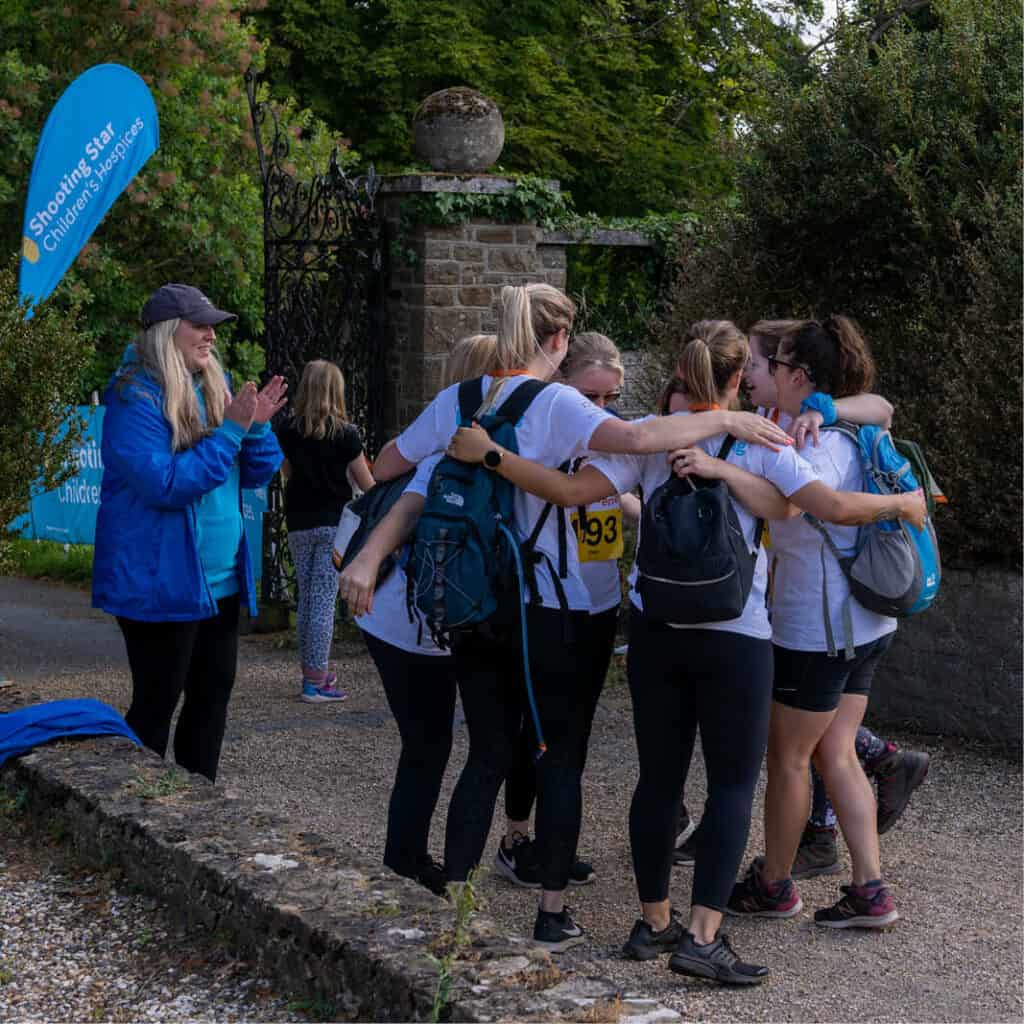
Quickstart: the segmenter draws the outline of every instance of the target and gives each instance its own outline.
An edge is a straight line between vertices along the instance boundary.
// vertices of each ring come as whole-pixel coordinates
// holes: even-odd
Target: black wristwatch
[[[496,448],[487,451],[484,455],[483,460],[485,467],[491,470],[497,470],[501,463],[502,459],[502,451]]]

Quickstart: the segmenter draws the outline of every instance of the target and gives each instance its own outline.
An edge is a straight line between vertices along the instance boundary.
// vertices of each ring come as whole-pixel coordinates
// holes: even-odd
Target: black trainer
[[[660,955],[672,952],[682,939],[685,931],[676,911],[671,910],[669,923],[662,931],[655,931],[642,917],[636,921],[626,942],[622,948],[623,955],[628,958],[640,961],[648,961]]]
[[[704,945],[697,944],[692,933],[685,931],[669,962],[669,967],[673,972],[687,976],[711,979],[726,985],[760,985],[769,974],[769,967],[742,962],[732,948],[726,935],[719,934],[714,942]]]
[[[892,751],[872,765],[872,773],[877,781],[878,796],[877,805],[877,830],[879,835],[884,834],[895,825],[905,810],[913,793],[925,780],[928,773],[930,758],[927,753],[911,751]]]
[[[569,885],[580,886],[590,884],[596,880],[596,872],[592,864],[577,857],[574,861],[570,869],[569,880]]]
[[[561,912],[548,912],[538,908],[533,937],[535,945],[545,948],[550,952],[563,952],[585,941],[585,933],[574,921],[569,907],[565,906]]]
[[[541,887],[539,868],[536,863],[533,841],[529,837],[516,834],[511,849],[507,849],[503,839],[499,844],[495,859],[495,867],[498,873],[517,886],[536,889]]]
[[[416,877],[417,882],[435,894],[447,899],[447,881],[444,867],[429,857],[418,865]]]
[[[673,850],[672,857],[672,861],[673,865],[692,865],[695,863],[697,848],[697,831],[695,830],[679,845]]]

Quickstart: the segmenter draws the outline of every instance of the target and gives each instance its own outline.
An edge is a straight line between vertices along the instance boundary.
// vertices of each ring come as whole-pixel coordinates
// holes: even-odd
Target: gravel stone
[[[569,901],[590,942],[558,958],[559,968],[612,980],[628,996],[653,999],[691,1021],[1022,1021],[1022,842],[1020,766],[975,745],[938,737],[890,736],[903,746],[932,754],[931,773],[898,826],[882,839],[883,867],[902,918],[893,929],[881,934],[818,929],[812,923],[812,909],[834,902],[845,874],[799,883],[807,910],[789,922],[727,920],[726,927],[743,958],[771,965],[772,978],[757,990],[736,993],[669,973],[664,959],[642,964],[621,959],[620,948],[638,911],[629,850],[627,815],[637,772],[628,689],[621,683],[607,687],[595,721],[584,785],[584,819],[579,851],[598,870],[597,884],[570,890]],[[220,783],[273,811],[304,819],[312,831],[342,839],[380,862],[388,802],[399,738],[374,668],[360,641],[347,638],[336,646],[340,684],[351,695],[344,705],[307,705],[299,701],[298,653],[279,637],[249,636],[242,639],[238,679],[230,712]],[[172,945],[165,937],[131,954],[125,937],[118,957],[101,952],[108,935],[137,936],[155,914],[131,896],[105,896],[104,928],[86,932],[69,916],[69,898],[52,886],[9,903],[6,867],[0,902],[4,965],[15,959],[20,1007],[15,1013],[8,985],[0,988],[0,1019],[90,1019],[92,1011],[73,1003],[90,977],[89,1003],[141,1020],[157,1004],[160,1019],[294,1019],[257,978],[242,990],[247,971],[228,959],[211,972],[186,959],[190,937],[170,967],[151,980],[133,962],[151,962],[153,946]],[[131,685],[116,625],[53,587],[61,621],[56,656],[32,644],[30,634],[4,633],[6,609],[0,619],[4,674],[49,700],[86,694],[126,709]],[[530,935],[537,895],[511,886],[489,870],[502,827],[500,798],[479,887],[480,908],[513,934]],[[431,839],[435,856],[442,851],[445,807],[467,752],[466,728],[459,724]],[[707,791],[699,752],[688,783],[688,805],[699,812]],[[755,802],[748,857],[762,850],[763,775]],[[686,910],[692,868],[675,868],[672,900]],[[129,986],[110,1004],[119,975]],[[47,907],[35,918],[26,917],[36,905]]]

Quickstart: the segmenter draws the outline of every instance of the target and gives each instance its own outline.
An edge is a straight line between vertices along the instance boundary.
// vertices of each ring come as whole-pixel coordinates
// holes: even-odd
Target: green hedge
[[[827,64],[801,80],[779,81],[770,109],[752,123],[742,156],[736,206],[708,213],[700,233],[683,239],[670,311],[661,324],[666,360],[688,322],[702,317],[727,316],[744,325],[761,318],[848,313],[861,321],[880,369],[879,390],[896,405],[895,433],[920,440],[951,503],[937,518],[946,565],[993,562],[1019,568],[1021,547],[1021,205],[1020,128],[1021,20],[1018,8],[985,0],[934,0],[927,24],[897,23],[875,44],[854,24],[841,25]]]

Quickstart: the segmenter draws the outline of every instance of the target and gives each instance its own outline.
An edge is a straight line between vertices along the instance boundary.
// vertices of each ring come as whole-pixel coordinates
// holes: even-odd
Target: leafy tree
[[[866,20],[839,21],[809,74],[778,79],[765,108],[752,117],[741,155],[735,206],[707,213],[702,233],[683,239],[672,312],[662,327],[666,337],[676,339],[685,324],[702,316],[725,315],[747,324],[764,316],[852,314],[864,325],[880,370],[881,390],[896,403],[898,432],[924,442],[934,469],[952,503],[938,521],[947,561],[1003,560],[1018,566],[1021,540],[1019,447],[1021,407],[1021,15],[1018,8],[985,0],[931,0],[928,10],[914,2],[914,21],[888,16],[911,8],[889,1]]]
[[[259,368],[260,351],[242,339],[258,337],[262,327],[262,210],[255,146],[242,76],[252,63],[260,64],[264,47],[243,21],[244,6],[233,0],[123,0],[107,3],[11,0],[0,13],[0,38],[8,49],[0,55],[0,251],[13,252],[20,247],[23,210],[32,158],[45,117],[62,91],[82,71],[105,60],[125,64],[140,74],[153,90],[160,120],[161,146],[113,206],[66,277],[67,293],[83,306],[85,324],[97,339],[97,352],[87,383],[96,388],[105,380],[132,335],[143,300],[154,288],[171,279],[199,284],[219,304],[241,315],[227,353],[228,361],[249,372]],[[297,174],[323,164],[333,139],[308,115],[287,104],[286,118],[294,127],[293,151]]]
[[[69,430],[63,430],[68,414],[69,396],[75,395],[81,386],[83,372],[93,351],[90,340],[79,328],[76,308],[64,309],[60,300],[52,298],[37,306],[33,318],[25,320],[26,305],[19,304],[15,264],[13,260],[0,271],[0,403],[0,567],[5,561],[3,532],[12,520],[27,511],[34,484],[39,483],[42,491],[57,487],[75,471],[68,461],[75,444],[80,440],[83,424],[73,418]]]
[[[805,13],[820,14],[820,0],[778,0],[773,6],[753,0],[538,0],[511,4],[501,0],[321,0],[270,0],[256,20],[270,42],[267,73],[283,95],[293,93],[326,122],[350,135],[356,148],[382,170],[397,170],[414,161],[410,124],[416,108],[428,94],[448,86],[467,85],[483,91],[500,105],[507,125],[501,169],[558,177],[572,191],[578,210],[630,215],[670,209],[727,188],[731,169],[717,141],[761,102],[760,71],[803,50],[798,31]]]

